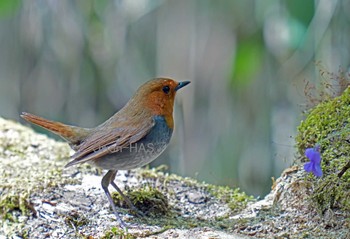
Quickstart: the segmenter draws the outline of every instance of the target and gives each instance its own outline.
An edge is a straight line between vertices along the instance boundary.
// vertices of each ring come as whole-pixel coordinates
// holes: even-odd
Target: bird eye
[[[168,94],[170,91],[170,87],[168,86],[164,86],[163,89],[162,89],[165,94]]]

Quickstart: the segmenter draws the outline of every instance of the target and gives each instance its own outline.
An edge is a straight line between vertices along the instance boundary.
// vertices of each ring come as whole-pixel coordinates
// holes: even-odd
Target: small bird
[[[69,167],[77,164],[86,163],[108,170],[102,179],[101,184],[120,226],[125,228],[127,226],[120,217],[107,186],[112,185],[123,198],[130,208],[142,215],[133,205],[129,199],[124,195],[114,181],[116,174],[118,170],[127,170],[141,167],[155,160],[166,148],[171,138],[174,127],[173,112],[174,102],[175,96],[177,91],[191,82],[187,81],[179,82],[168,78],[157,78],[147,82],[139,87],[134,95],[123,108],[103,123],[94,128],[83,128],[49,120],[43,118],[29,113],[23,112],[20,116],[30,122],[46,129],[60,136],[68,142],[70,146],[75,152],[71,157],[72,160],[64,167]]]

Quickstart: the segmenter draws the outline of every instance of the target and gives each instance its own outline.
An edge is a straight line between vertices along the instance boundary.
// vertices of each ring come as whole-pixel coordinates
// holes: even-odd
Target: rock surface
[[[260,201],[256,201],[236,190],[213,186],[190,179],[168,174],[156,169],[148,170],[119,171],[115,181],[124,191],[132,193],[138,190],[143,194],[152,188],[162,193],[166,197],[165,211],[160,212],[151,207],[144,218],[135,217],[128,209],[120,209],[122,217],[130,225],[127,233],[119,229],[100,184],[102,172],[87,165],[62,170],[72,152],[67,144],[53,140],[17,123],[0,118],[0,239],[7,238],[91,238],[154,238],[350,238],[349,212],[342,212],[335,209],[318,214],[308,198],[314,188],[304,180],[305,172],[298,166],[287,169],[275,183],[270,194]]]

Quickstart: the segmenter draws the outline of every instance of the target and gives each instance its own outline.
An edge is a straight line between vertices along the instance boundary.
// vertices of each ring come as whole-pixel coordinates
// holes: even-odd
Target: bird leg
[[[113,180],[112,179],[111,184],[117,191],[122,197],[126,203],[127,203],[130,208],[138,214],[138,216],[144,216],[144,214],[133,205],[129,198],[122,193],[122,192]]]
[[[144,214],[135,207],[130,200],[120,189],[116,184],[114,181],[117,171],[118,170],[109,170],[103,177],[101,183],[103,189],[113,210],[113,211],[117,218],[117,220],[122,227],[126,227],[126,225],[120,217],[113,200],[110,193],[108,189],[109,184],[111,184],[122,197],[125,202],[127,203],[130,208],[138,214],[138,216],[144,216]]]
[[[109,170],[103,177],[101,183],[103,189],[106,195],[111,206],[119,224],[122,228],[127,228],[127,227],[124,221],[121,219],[111,196],[110,192],[108,191],[108,187],[111,182],[113,182],[114,179],[117,172],[117,170]]]

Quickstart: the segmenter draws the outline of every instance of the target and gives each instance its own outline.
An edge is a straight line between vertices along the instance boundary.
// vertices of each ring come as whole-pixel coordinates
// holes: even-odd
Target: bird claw
[[[127,203],[130,209],[134,212],[136,216],[141,217],[145,217],[145,214],[137,208],[130,202],[131,203]]]
[[[133,210],[136,214],[136,216],[141,217],[145,217],[145,214],[141,211],[135,208]]]
[[[118,220],[120,219],[116,220],[118,221],[119,227],[123,229],[124,231],[128,231],[128,229],[129,225],[122,220]]]

